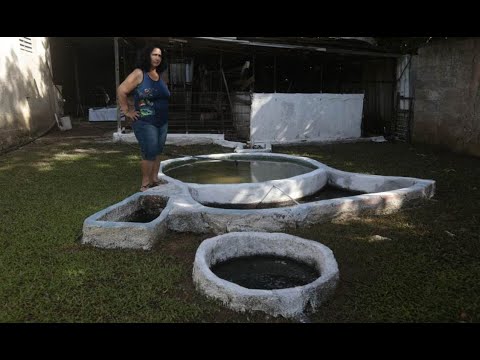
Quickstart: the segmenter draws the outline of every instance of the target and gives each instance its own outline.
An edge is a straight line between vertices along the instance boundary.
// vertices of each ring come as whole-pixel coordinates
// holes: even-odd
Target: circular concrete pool
[[[170,182],[181,182],[187,184],[192,197],[201,204],[236,204],[249,205],[262,203],[266,204],[290,201],[308,196],[316,192],[326,185],[328,179],[326,170],[324,165],[312,159],[282,154],[261,154],[255,153],[249,154],[229,153],[225,154],[215,154],[181,158],[162,161],[159,176]]]
[[[307,310],[315,311],[325,299],[332,294],[336,286],[339,276],[338,266],[332,251],[327,247],[317,242],[282,233],[246,232],[233,232],[214,237],[206,240],[201,243],[196,253],[193,270],[193,279],[198,291],[209,297],[222,301],[224,305],[237,311],[256,310],[262,311],[274,316],[280,315],[289,318],[303,317]],[[308,284],[270,290],[248,288],[226,280],[216,275],[212,270],[217,264],[234,259],[259,255],[287,259],[304,264],[316,270],[317,275]]]
[[[288,178],[307,173],[317,169],[307,164],[283,161],[277,161],[258,159],[209,159],[201,160],[199,159],[193,162],[179,164],[178,166],[172,166],[165,170],[165,174],[181,181],[189,183],[208,184],[219,184],[254,183]]]

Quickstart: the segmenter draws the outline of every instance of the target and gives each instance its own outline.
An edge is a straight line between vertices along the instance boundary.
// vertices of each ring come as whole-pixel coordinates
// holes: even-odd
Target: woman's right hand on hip
[[[133,120],[134,121],[138,120],[139,114],[139,112],[135,110],[130,110],[124,113],[125,117],[126,117]]]

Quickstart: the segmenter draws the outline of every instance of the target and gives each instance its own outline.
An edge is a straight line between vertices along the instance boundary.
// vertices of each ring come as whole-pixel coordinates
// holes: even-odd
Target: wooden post
[[[120,84],[119,69],[119,54],[118,37],[114,37],[114,48],[115,70],[115,77],[116,87],[115,94]],[[118,97],[116,96],[117,113],[116,118],[117,116],[117,131],[120,135],[121,131],[121,126],[120,109],[118,101]]]
[[[274,56],[274,60],[273,73],[273,89],[275,94],[276,92],[276,81],[277,83],[276,74],[276,66],[277,60],[276,62],[277,58],[275,54]]]
[[[255,71],[256,63],[255,59],[256,61],[255,53],[253,53],[252,70],[253,80],[254,78],[252,89],[251,87],[252,92],[251,90],[252,93],[255,92]]]
[[[74,66],[75,87],[76,91],[76,99],[77,105],[76,116],[79,116],[79,110],[82,115],[84,115],[82,106],[81,101],[80,91],[78,75],[78,63],[77,50],[74,46],[73,50]]]

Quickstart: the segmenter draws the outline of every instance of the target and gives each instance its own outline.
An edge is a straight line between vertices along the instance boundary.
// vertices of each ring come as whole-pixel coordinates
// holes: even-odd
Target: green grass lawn
[[[83,222],[88,216],[133,194],[140,187],[139,150],[133,145],[76,141],[69,143],[34,143],[0,157],[0,322],[135,322],[289,322],[260,313],[236,313],[194,291],[191,272],[196,249],[207,236],[171,233],[150,252],[130,250],[105,250],[79,244]],[[408,176],[436,180],[436,196],[418,207],[387,216],[364,217],[347,221],[335,221],[295,230],[289,233],[322,243],[331,248],[339,265],[340,281],[335,295],[310,317],[313,322],[478,322],[480,317],[480,159],[457,155],[429,147],[387,143],[359,143],[318,146],[274,147],[274,151],[311,157],[341,170],[383,175]],[[229,153],[229,149],[209,145],[205,146],[165,147],[165,159],[187,154]],[[375,241],[374,234],[390,240]]]

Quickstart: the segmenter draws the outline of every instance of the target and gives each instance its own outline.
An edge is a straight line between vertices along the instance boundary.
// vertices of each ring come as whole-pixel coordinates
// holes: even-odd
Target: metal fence
[[[228,94],[225,92],[195,92],[188,90],[179,91],[173,90],[169,102],[169,131],[181,133],[220,133],[236,135],[241,138],[245,136],[244,131],[245,123],[249,123],[250,115],[250,104],[245,102],[243,97],[233,94]]]

